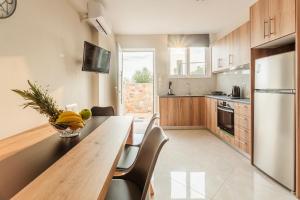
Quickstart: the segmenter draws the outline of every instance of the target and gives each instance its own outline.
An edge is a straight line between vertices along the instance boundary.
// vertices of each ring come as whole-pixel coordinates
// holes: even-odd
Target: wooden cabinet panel
[[[259,0],[250,8],[251,32],[251,47],[255,47],[260,45],[269,41],[269,35],[270,35],[268,27],[269,27],[269,0]]]
[[[192,109],[191,107],[192,113],[192,126],[206,126],[206,106],[205,97],[192,97]]]
[[[205,98],[206,114],[206,125],[207,129],[211,131],[212,133],[217,134],[218,134],[217,119],[217,100],[215,99],[209,98]]]
[[[295,18],[296,20],[295,0],[269,0],[269,19],[270,39],[273,40],[288,35],[295,32]]]
[[[250,118],[244,116],[236,115],[235,116],[235,123],[237,127],[242,128],[248,130],[250,130]]]
[[[209,98],[205,98],[206,114],[206,125],[207,129],[211,130],[211,126],[212,122],[211,124],[212,119],[211,106],[211,99]]]
[[[191,126],[192,124],[192,109],[191,111],[192,105],[192,99],[189,97],[184,97],[182,98],[177,98],[179,101],[179,105],[178,122],[177,126]]]
[[[250,105],[244,104],[240,104],[236,103],[234,109],[235,109],[235,113],[242,116],[250,117],[251,111]]]
[[[179,122],[180,106],[180,98],[168,98],[168,105],[167,109],[168,121],[167,125],[170,126],[179,126]]]
[[[217,134],[217,100],[215,99],[211,99],[210,104],[211,102],[211,116],[212,114],[211,119],[212,117],[211,124],[211,131],[216,134]]]
[[[168,124],[168,98],[160,98],[159,101],[160,118],[160,125],[163,126],[167,126]]]

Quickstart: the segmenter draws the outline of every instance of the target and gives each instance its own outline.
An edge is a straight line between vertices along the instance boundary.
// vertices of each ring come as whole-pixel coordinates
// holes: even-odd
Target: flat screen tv
[[[111,52],[86,41],[85,40],[84,45],[83,62],[82,71],[86,71],[102,73],[109,73],[110,64]]]

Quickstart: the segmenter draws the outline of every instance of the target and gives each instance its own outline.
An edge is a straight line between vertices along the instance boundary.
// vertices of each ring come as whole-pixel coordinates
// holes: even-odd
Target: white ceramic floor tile
[[[286,190],[251,166],[250,161],[217,138],[205,130],[173,130],[166,132],[170,139],[163,149],[157,164],[154,175],[155,199],[158,200],[203,200],[205,199],[212,200],[295,200],[296,198]]]

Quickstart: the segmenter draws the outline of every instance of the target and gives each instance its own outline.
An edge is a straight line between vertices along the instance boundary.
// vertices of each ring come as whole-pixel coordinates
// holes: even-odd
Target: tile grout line
[[[232,174],[233,174],[236,169],[234,168],[232,171],[227,177],[221,185],[216,192],[211,198],[211,200],[214,200],[216,196],[220,191],[224,185],[230,178]]]

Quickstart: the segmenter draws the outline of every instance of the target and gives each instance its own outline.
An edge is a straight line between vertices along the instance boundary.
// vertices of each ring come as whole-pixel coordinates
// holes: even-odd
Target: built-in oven
[[[233,103],[225,101],[218,101],[217,108],[217,123],[219,128],[234,136],[234,107]]]

